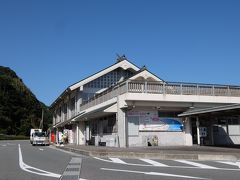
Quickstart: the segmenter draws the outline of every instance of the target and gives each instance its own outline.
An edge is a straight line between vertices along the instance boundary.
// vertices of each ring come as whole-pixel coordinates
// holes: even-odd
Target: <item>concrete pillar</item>
[[[57,127],[56,133],[56,137],[55,138],[56,144],[59,144],[59,132]]]
[[[127,136],[126,134],[127,132],[127,125],[125,115],[125,111],[119,107],[123,107],[123,105],[125,101],[124,96],[118,96],[117,101],[117,112],[116,117],[118,129],[118,136],[115,138],[117,138],[118,146],[121,147],[126,147],[127,145],[127,138],[126,140]]]
[[[77,123],[76,126],[76,144],[79,145],[79,123]]]
[[[78,134],[77,139],[77,144],[80,145],[84,145],[85,143],[84,130],[85,132],[85,126],[83,121],[80,121],[77,126],[78,130],[77,129]]]
[[[196,118],[197,134],[197,142],[199,146],[200,144],[200,133],[199,128],[200,124],[199,121],[199,117]]]
[[[126,147],[126,126],[125,117],[125,113],[122,109],[118,109],[117,114],[118,130],[118,134],[119,146],[122,147]]]
[[[186,117],[184,121],[185,131],[185,145],[188,146],[192,146],[193,144],[192,134],[191,119],[188,117]]]

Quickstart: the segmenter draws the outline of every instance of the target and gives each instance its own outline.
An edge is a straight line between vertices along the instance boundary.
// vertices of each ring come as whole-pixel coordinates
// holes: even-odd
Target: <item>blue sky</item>
[[[240,85],[240,1],[201,0],[87,0],[69,1],[53,0],[30,1],[25,0],[0,0],[0,65],[10,67],[18,74],[37,97],[41,101],[49,105],[55,100],[66,87],[116,62],[116,53],[125,54],[128,59],[140,67],[146,65],[148,69],[166,81],[176,81]]]

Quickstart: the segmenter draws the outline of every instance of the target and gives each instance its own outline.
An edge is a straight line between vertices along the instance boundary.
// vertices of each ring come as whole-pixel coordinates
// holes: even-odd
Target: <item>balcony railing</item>
[[[240,97],[240,86],[215,85],[204,84],[182,83],[170,83],[150,82],[128,81],[125,82],[119,85],[109,89],[97,95],[85,102],[81,105],[81,111],[99,104],[118,96],[127,92],[132,93],[139,93],[158,94],[181,95],[185,95],[208,96],[219,96],[236,97]]]
[[[181,83],[169,83],[165,84],[153,82],[128,82],[128,92],[137,93],[145,93],[160,94],[181,95],[189,95],[210,96],[223,96],[240,97],[240,86],[236,86],[216,85],[201,84]]]
[[[81,111],[94,106],[109,100],[122,94],[126,92],[127,92],[127,85],[128,84],[124,83],[122,84],[121,84],[112,88],[110,88],[103,92],[97,95],[96,95],[92,98],[87,101],[83,102],[81,106]]]

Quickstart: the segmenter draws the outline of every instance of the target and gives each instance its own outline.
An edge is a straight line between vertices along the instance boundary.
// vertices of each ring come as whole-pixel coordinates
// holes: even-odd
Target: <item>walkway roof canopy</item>
[[[200,115],[210,113],[224,112],[229,111],[239,111],[239,116],[240,114],[240,104],[234,104],[230,105],[220,106],[215,107],[200,109],[193,110],[184,112],[178,115],[180,117],[185,117],[189,116]]]

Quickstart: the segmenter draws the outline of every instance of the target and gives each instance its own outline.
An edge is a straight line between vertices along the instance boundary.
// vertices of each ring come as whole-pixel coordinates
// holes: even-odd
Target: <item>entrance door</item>
[[[197,129],[196,122],[196,118],[191,118],[191,122],[192,132],[192,136],[193,144],[198,144],[197,135]]]
[[[228,144],[229,140],[228,134],[227,131],[227,126],[225,125],[213,125],[213,135],[214,145],[224,145]]]

